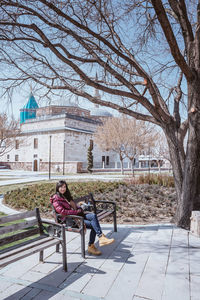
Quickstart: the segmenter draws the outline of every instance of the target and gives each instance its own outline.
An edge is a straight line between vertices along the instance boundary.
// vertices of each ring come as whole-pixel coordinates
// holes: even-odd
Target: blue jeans
[[[98,220],[96,214],[92,213],[87,213],[84,218],[84,222],[86,226],[86,228],[91,229],[89,240],[89,245],[93,244],[95,241],[96,234],[97,236],[101,236],[102,235],[102,231]]]

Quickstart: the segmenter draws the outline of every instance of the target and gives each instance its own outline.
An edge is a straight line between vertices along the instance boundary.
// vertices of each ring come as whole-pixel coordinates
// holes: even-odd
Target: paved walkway
[[[62,253],[56,253],[54,248],[49,248],[44,251],[45,257],[45,263],[39,263],[39,255],[35,254],[22,260],[11,264],[0,270],[0,299],[13,300],[21,299],[26,300],[30,299],[39,300],[51,299],[54,300],[75,300],[79,299],[90,300],[182,300],[200,300],[200,238],[193,236],[185,230],[177,228],[171,225],[159,225],[138,226],[118,225],[118,233],[113,233],[113,229],[111,225],[103,225],[103,230],[105,234],[115,238],[116,242],[109,246],[102,248],[103,255],[96,257],[86,255],[86,259],[81,258],[80,237],[77,233],[66,232],[67,247],[68,273],[62,272]],[[0,200],[0,211],[10,214],[16,212],[3,205]],[[89,231],[87,231],[86,244],[89,237]]]
[[[102,248],[103,255],[98,257],[88,256],[84,260],[81,256],[80,251],[80,236],[75,233],[71,233],[67,232],[67,247],[68,273],[62,272],[62,254],[56,253],[54,248],[45,250],[45,263],[39,263],[39,255],[36,254],[15,263],[11,264],[0,270],[0,299],[13,300],[21,299],[26,300],[30,299],[39,300],[51,299],[54,300],[73,300],[77,299],[94,300],[104,299],[107,300],[156,300],[160,299],[165,300],[200,300],[200,239],[190,235],[187,231],[168,225],[128,226],[122,225],[118,227],[118,232],[113,234],[111,225],[103,225],[103,229],[106,234],[115,238],[116,242],[113,244]],[[88,240],[88,231],[85,239]]]
[[[37,181],[48,181],[49,179],[49,175],[42,172],[25,171],[17,170],[0,170],[0,186],[15,184],[32,182]],[[130,178],[130,175],[123,175],[119,173],[117,174],[109,174],[105,172],[106,173],[97,174],[93,173],[93,174],[84,173],[78,174],[71,174],[61,175],[51,174],[51,180],[60,180],[62,179],[68,181],[95,181],[99,180],[106,181],[122,180],[120,179]]]

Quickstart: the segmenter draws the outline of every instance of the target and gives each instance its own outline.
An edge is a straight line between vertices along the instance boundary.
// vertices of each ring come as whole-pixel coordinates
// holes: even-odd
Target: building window
[[[8,163],[10,159],[10,155],[8,153],[7,158]]]
[[[33,157],[36,158],[39,156],[36,154],[34,154]]]
[[[38,149],[38,138],[34,138],[34,149]]]
[[[15,149],[19,149],[19,140],[15,140]]]
[[[106,163],[105,162],[105,156],[102,156],[102,162]]]
[[[15,161],[19,161],[19,155],[15,155]]]

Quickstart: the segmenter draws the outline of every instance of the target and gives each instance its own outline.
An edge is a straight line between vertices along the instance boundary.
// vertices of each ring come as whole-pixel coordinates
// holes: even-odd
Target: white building
[[[109,113],[96,107],[92,116],[89,110],[81,108],[77,106],[58,106],[54,105],[46,107],[39,108],[32,93],[27,103],[20,111],[20,122],[21,134],[15,143],[15,147],[7,154],[0,158],[2,163],[5,163],[13,169],[18,169],[38,171],[48,171],[50,166],[52,171],[60,171],[66,173],[73,173],[80,172],[87,169],[87,155],[90,144],[93,143],[93,135],[97,127],[102,124],[101,120],[112,116]],[[113,167],[117,158],[116,154],[112,152],[102,152],[94,143],[93,154],[94,168]]]

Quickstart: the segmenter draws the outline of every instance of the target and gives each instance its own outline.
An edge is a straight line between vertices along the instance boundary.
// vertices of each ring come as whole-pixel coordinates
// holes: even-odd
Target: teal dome
[[[26,109],[35,109],[39,108],[39,107],[32,93],[31,93],[29,97],[29,99],[27,103],[24,107]]]
[[[26,120],[36,118],[36,109],[39,108],[39,107],[32,93],[31,93],[29,97],[29,98],[28,102],[24,105],[23,109],[20,110],[20,123],[24,123]]]

